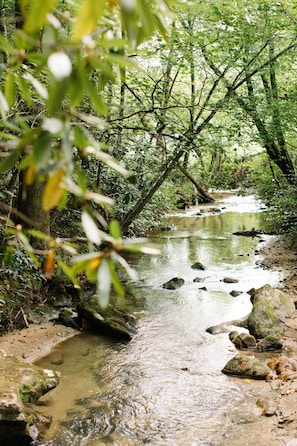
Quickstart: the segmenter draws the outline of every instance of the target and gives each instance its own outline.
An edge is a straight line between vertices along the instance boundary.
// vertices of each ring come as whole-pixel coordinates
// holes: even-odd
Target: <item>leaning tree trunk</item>
[[[195,179],[191,176],[182,164],[179,164],[178,166],[181,171],[194,185],[197,191],[202,203],[205,203],[214,202],[215,200]]]

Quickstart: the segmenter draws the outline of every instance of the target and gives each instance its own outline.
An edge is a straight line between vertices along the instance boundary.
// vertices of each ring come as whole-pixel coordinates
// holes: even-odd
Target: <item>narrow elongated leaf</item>
[[[108,263],[106,259],[103,259],[98,269],[97,282],[97,292],[99,305],[103,308],[105,308],[108,306],[112,282]]]
[[[121,228],[119,222],[116,220],[111,220],[109,224],[109,231],[111,236],[116,239],[120,239],[122,235],[121,232]]]
[[[73,27],[73,41],[79,41],[85,36],[89,34],[94,30],[97,25],[99,20],[103,14],[105,5],[105,1],[101,0],[83,0],[78,10],[76,19],[75,23]]]
[[[14,167],[18,160],[20,156],[20,150],[15,150],[13,153],[5,158],[3,158],[0,164],[0,173],[2,173]]]
[[[47,14],[51,12],[52,8],[57,4],[58,0],[22,0],[21,3],[23,13],[25,17],[25,23],[24,28],[26,32],[33,33],[40,30],[46,22],[46,18]]]
[[[63,169],[60,169],[56,171],[56,172],[49,180],[46,185],[42,200],[42,206],[44,211],[47,212],[49,211],[57,205],[61,197],[63,196],[64,190],[61,184],[64,173]]]
[[[8,104],[11,107],[13,105],[15,98],[15,75],[12,73],[8,73],[6,77],[6,79],[4,89],[4,94]]]
[[[54,275],[56,267],[55,260],[55,253],[54,249],[50,249],[52,250],[49,250],[48,254],[43,264],[43,270],[44,276],[48,279],[49,279]]]
[[[114,289],[117,294],[121,297],[124,297],[125,293],[124,287],[123,286],[119,279],[118,275],[117,275],[114,263],[112,260],[113,259],[108,259],[108,262],[111,276],[113,289]]]
[[[93,243],[97,245],[100,245],[101,241],[100,231],[94,221],[91,217],[88,212],[84,211],[83,211],[81,216],[82,224],[84,230],[86,234],[88,239]]]
[[[70,267],[66,264],[60,259],[58,259],[57,262],[59,266],[64,273],[71,281],[76,288],[80,289],[80,285],[73,272],[71,267]]]
[[[44,166],[47,162],[50,157],[51,154],[52,144],[53,135],[52,134],[48,132],[43,132],[38,138],[34,144],[33,149],[33,155],[36,166],[39,167]]]

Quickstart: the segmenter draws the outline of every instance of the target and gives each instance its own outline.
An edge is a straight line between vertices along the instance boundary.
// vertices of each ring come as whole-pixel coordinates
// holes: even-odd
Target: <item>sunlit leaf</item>
[[[32,162],[28,167],[26,170],[25,175],[25,184],[28,185],[32,185],[34,182],[36,178],[37,169],[35,164]]]
[[[101,239],[100,232],[97,226],[94,221],[91,217],[88,212],[84,211],[83,210],[81,218],[82,224],[82,225],[88,239],[93,243],[99,245],[101,244]]]
[[[25,17],[25,23],[24,27],[25,31],[30,32],[28,33],[33,33],[40,30],[46,22],[46,17],[49,12],[51,12],[52,8],[57,4],[58,0],[21,0],[22,11]]]
[[[55,135],[61,132],[63,128],[63,122],[59,119],[52,117],[54,118],[45,118],[42,124],[42,126],[43,130]]]
[[[112,282],[108,263],[106,259],[103,259],[98,269],[97,282],[97,292],[99,305],[103,308],[105,308],[108,306]]]
[[[6,76],[5,84],[4,89],[4,94],[7,101],[9,107],[10,107],[14,104],[15,98],[15,75],[12,73],[8,73]]]
[[[37,92],[41,97],[41,98],[46,99],[48,98],[48,93],[46,88],[40,83],[38,79],[37,79],[29,73],[25,73],[23,77],[29,81],[33,86]]]
[[[3,119],[6,119],[6,116],[9,110],[9,105],[2,91],[0,91],[0,111]]]
[[[120,264],[125,270],[131,279],[131,280],[135,281],[138,279],[138,275],[136,271],[136,270],[133,269],[124,258],[115,252],[111,252],[113,253],[111,254],[113,259],[114,260]]]
[[[69,77],[72,71],[72,65],[71,61],[69,57],[66,53],[62,52],[54,52],[56,53],[51,53],[47,60],[48,67],[54,77],[57,81],[61,81],[64,79]]]
[[[49,242],[51,239],[51,237],[43,232],[40,231],[35,229],[30,229],[29,231],[28,229],[28,234],[29,234],[35,238]]]
[[[118,172],[123,175],[129,175],[129,173],[121,163],[113,157],[112,156],[96,147],[92,146],[88,146],[84,149],[85,154],[91,154],[104,163]]]
[[[56,267],[55,262],[55,253],[54,249],[50,249],[47,255],[43,264],[43,270],[44,276],[48,279],[49,279],[54,275]]]
[[[71,281],[76,288],[80,289],[80,285],[71,267],[70,267],[64,262],[60,259],[58,259],[57,262],[59,266],[64,273]]]
[[[58,203],[63,194],[64,190],[62,184],[62,180],[64,173],[64,169],[58,169],[54,175],[50,178],[46,185],[42,199],[42,206],[44,211],[47,212],[54,208]]]
[[[83,0],[80,5],[77,14],[76,20],[73,27],[73,41],[79,41],[86,35],[91,33],[96,27],[104,11],[105,1]]]
[[[121,230],[121,228],[119,222],[116,220],[111,220],[109,224],[109,231],[111,236],[116,239],[120,239],[122,235]]]

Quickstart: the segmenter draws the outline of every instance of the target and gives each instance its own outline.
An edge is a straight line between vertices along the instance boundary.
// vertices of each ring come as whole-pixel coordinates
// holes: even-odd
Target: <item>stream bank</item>
[[[161,393],[158,398],[163,397],[163,406],[167,407],[170,411],[170,400],[164,399],[166,397],[174,400],[177,399],[182,407],[189,400],[190,406],[197,412],[196,415],[201,415],[203,424],[203,421],[207,426],[207,421],[203,418],[202,413],[198,409],[200,405],[207,414],[218,410],[217,403],[215,397],[211,397],[205,404],[201,396],[200,397],[197,402],[190,402],[193,396],[192,389],[189,385],[193,383],[194,387],[200,382],[202,377],[206,386],[210,383],[214,387],[216,391],[221,392],[221,396],[225,399],[227,390],[221,389],[220,386],[224,386],[225,380],[222,376],[215,374],[212,369],[217,368],[217,365],[214,361],[207,365],[211,367],[208,370],[203,362],[209,358],[206,357],[214,355],[213,344],[206,346],[201,352],[206,356],[201,356],[193,360],[193,348],[197,348],[198,345],[202,346],[201,342],[205,342],[207,338],[203,335],[192,330],[190,333],[195,342],[190,344],[188,348],[178,349],[180,355],[176,356],[176,351],[173,352],[174,356],[171,355],[171,351],[169,349],[165,354],[164,363],[159,365],[160,368],[161,366],[162,376],[164,376],[163,371],[165,372],[165,376],[170,380],[165,380],[165,386],[160,387],[162,383],[159,384],[160,376],[156,376],[158,381],[151,381],[151,374],[156,372],[150,369],[148,375],[148,370],[144,369],[154,358],[152,358],[151,354],[155,355],[162,343],[167,342],[172,338],[173,334],[166,332],[163,333],[159,332],[160,328],[158,324],[154,323],[152,325],[153,330],[146,334],[144,330],[147,328],[147,325],[151,325],[151,316],[146,320],[146,324],[141,327],[138,337],[144,338],[154,336],[154,343],[156,343],[153,350],[149,349],[147,353],[142,350],[144,346],[140,345],[137,349],[137,339],[128,346],[128,350],[130,350],[130,359],[128,358],[125,360],[134,361],[136,366],[140,357],[141,358],[143,378],[139,383],[143,385],[148,384],[151,386],[156,387]],[[223,440],[218,444],[232,444],[232,446],[239,444],[253,445],[258,444],[281,445],[285,445],[294,439],[294,435],[293,431],[288,430],[293,423],[291,419],[293,415],[286,409],[284,403],[287,395],[290,395],[290,400],[295,393],[292,383],[287,385],[291,387],[286,388],[287,383],[283,383],[278,380],[274,382],[264,384],[269,394],[272,387],[277,390],[276,394],[281,397],[282,405],[278,400],[270,401],[270,407],[268,411],[267,407],[264,409],[266,413],[270,415],[269,417],[259,417],[260,411],[258,413],[258,419],[255,423],[255,417],[253,413],[248,413],[247,406],[244,406],[247,413],[241,412],[245,409],[240,409],[236,407],[236,402],[241,401],[241,397],[237,393],[236,387],[238,381],[231,379],[230,382],[234,382],[234,388],[229,398],[234,398],[226,408],[226,414],[227,418],[224,421],[230,424],[230,419],[232,427],[238,423],[251,423],[248,427],[244,429],[244,433],[245,437],[240,436],[241,443],[236,443],[236,438],[232,435],[228,437],[228,441],[224,443]],[[281,266],[279,262],[279,253],[280,245],[284,243],[284,240],[274,239],[269,245],[265,246],[264,251],[267,250],[264,261],[269,268],[274,268],[281,272]],[[179,299],[179,294],[169,291],[170,294],[165,294],[156,288],[154,292],[162,293],[163,299],[167,296],[172,296],[167,298],[163,305],[169,300],[170,306],[166,312],[166,317],[172,312],[174,317],[184,317],[184,312],[177,308],[177,314],[174,306]],[[133,377],[139,379],[139,376],[135,376],[135,370],[133,364],[125,363],[126,367],[125,372],[119,370],[119,372],[115,383],[117,387],[120,383],[119,378],[123,373],[128,384]],[[293,274],[288,273],[286,276],[287,280],[282,283],[282,288],[288,287],[287,290],[290,294],[293,300],[294,296]],[[289,342],[290,338],[294,340],[294,325],[292,329],[292,325],[295,319],[292,316],[288,328],[288,336],[286,336],[286,342]],[[255,427],[258,433],[258,443],[254,442],[257,440],[249,440],[249,429],[255,430]],[[178,325],[174,325],[175,329],[181,329],[181,335],[185,334],[184,329],[179,323],[179,321],[171,317],[170,318],[169,322],[176,324],[178,321]],[[183,395],[183,400],[180,399],[178,394],[176,394],[176,385],[183,385]],[[258,383],[248,383],[244,385],[250,389],[247,391],[253,394],[254,390],[258,385]],[[135,402],[136,403],[135,410],[141,410],[143,402],[139,396]],[[201,296],[201,302],[204,306],[207,304],[206,295],[202,290],[198,295]],[[217,444],[216,442],[206,442],[201,439],[202,443],[196,442],[188,443],[186,444],[204,445]],[[123,440],[119,443],[115,444],[127,445],[141,444],[136,442],[132,438],[130,442],[123,442]],[[117,362],[116,356],[121,357],[124,351],[121,346],[118,346],[115,358]],[[30,337],[29,332],[32,328],[28,328],[25,341],[22,346],[23,352],[26,341],[27,343]],[[105,395],[104,391],[99,398],[107,398],[112,397],[112,393],[108,391]],[[188,296],[191,291],[191,287],[195,286],[187,282],[185,290],[186,290]],[[97,441],[83,444],[101,445],[106,444],[105,441]],[[283,245],[286,254],[285,257],[290,264],[288,253],[289,253],[288,245]],[[31,342],[37,346],[40,342],[40,338],[36,338],[36,331],[35,333],[35,337]],[[197,293],[195,290],[195,294],[189,303],[197,302]],[[294,262],[293,261],[290,266],[289,264],[283,268],[287,268],[288,272],[291,271],[291,266],[294,267]],[[290,422],[281,423],[285,416],[290,418]],[[92,397],[89,402],[91,404],[95,407],[99,403],[95,403]],[[148,415],[153,408],[148,400]],[[118,363],[112,361],[110,366],[120,367]],[[177,443],[172,442],[169,444],[180,444],[181,438],[177,437]],[[218,343],[222,342],[225,343],[224,337],[219,337]],[[270,433],[275,438],[268,443]],[[212,240],[216,243],[221,243],[219,238]],[[157,323],[160,318],[157,308],[154,314],[158,314]],[[120,404],[119,408],[124,409],[122,405],[123,401],[119,400]],[[95,355],[95,363],[94,367],[97,367],[97,359]],[[275,263],[273,260],[273,253],[276,252],[275,259]],[[109,354],[113,355],[112,351],[108,346]],[[222,348],[220,352],[222,355],[226,355]],[[104,384],[104,375],[101,380],[101,385]],[[149,417],[146,421],[150,424],[152,422]],[[162,413],[159,413],[158,417],[162,420]],[[131,430],[133,427],[133,417],[131,420]],[[253,417],[253,423],[250,422],[249,417]],[[213,286],[213,282],[209,282],[208,286]],[[168,344],[168,348],[173,348],[172,344]],[[170,362],[167,367],[166,362],[169,358]],[[171,427],[173,432],[176,427],[172,425]],[[96,339],[93,345],[96,350]],[[167,249],[171,248],[171,241],[167,248]],[[234,434],[236,436],[237,429],[235,427]],[[216,292],[220,297],[222,292]],[[262,432],[261,438],[259,438],[259,432]],[[184,309],[188,312],[190,307]],[[211,430],[211,425],[206,427]],[[273,245],[276,241],[276,245],[273,249]],[[179,348],[182,346],[182,342],[180,342]],[[133,385],[135,385],[135,379],[133,379]],[[146,387],[146,391],[150,391],[150,389]],[[81,416],[80,410],[77,416]],[[157,444],[168,444],[164,442]],[[185,248],[184,243],[181,248]],[[194,272],[190,275],[194,277]],[[153,305],[155,301],[152,301],[151,305]],[[288,393],[283,394],[283,390]],[[248,400],[246,404],[251,404]],[[263,406],[268,404],[263,402]],[[55,443],[47,443],[46,444],[57,444]],[[106,373],[107,369],[102,371]],[[205,276],[210,273],[206,272]],[[176,415],[175,411],[172,416]],[[184,432],[181,430],[180,435]],[[294,259],[294,255],[292,255],[292,259]],[[218,286],[218,282],[216,282],[216,286]],[[216,318],[220,320],[220,316]],[[174,344],[176,342],[173,337]],[[199,358],[199,362],[195,361]],[[109,389],[113,392],[113,388]],[[231,414],[233,410],[235,414]],[[191,416],[195,416],[194,412]],[[171,255],[171,250],[168,254]],[[186,258],[182,260],[185,262]],[[134,356],[131,357],[132,352]],[[131,378],[129,375],[132,373]],[[188,408],[186,404],[185,408]],[[111,417],[110,421],[113,421]],[[193,248],[192,244],[190,247]],[[291,330],[289,334],[289,329]],[[195,418],[193,418],[194,423]]]

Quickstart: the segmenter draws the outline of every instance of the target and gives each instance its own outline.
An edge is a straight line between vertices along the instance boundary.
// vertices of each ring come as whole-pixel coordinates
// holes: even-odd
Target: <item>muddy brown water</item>
[[[166,224],[173,229],[155,234],[151,240],[162,248],[162,254],[154,257],[146,256],[131,258],[130,263],[138,271],[139,279],[137,286],[140,298],[135,309],[139,317],[138,332],[128,344],[85,332],[60,345],[64,360],[62,364],[54,365],[50,355],[38,362],[40,366],[57,370],[62,374],[60,385],[43,398],[45,406],[38,409],[53,416],[53,423],[42,439],[35,442],[35,446],[94,446],[105,445],[132,446],[148,444],[155,446],[252,446],[277,444],[270,440],[271,420],[263,417],[256,403],[258,398],[269,389],[267,383],[233,378],[220,373],[223,366],[236,352],[226,333],[211,335],[205,331],[207,327],[246,316],[251,308],[250,297],[246,292],[253,287],[259,287],[267,283],[275,286],[281,278],[279,273],[261,269],[257,249],[270,238],[235,236],[234,232],[263,228],[263,208],[254,196],[239,197],[233,194],[220,194],[215,205],[201,205],[168,217]],[[185,283],[179,290],[164,290],[161,284],[176,276],[184,278]],[[206,266],[204,271],[193,270],[190,266],[198,260]],[[238,279],[238,283],[225,283],[221,280],[226,276]],[[235,298],[229,294],[234,290],[243,292]],[[197,275],[202,281],[192,282]]]

